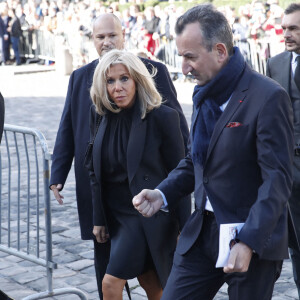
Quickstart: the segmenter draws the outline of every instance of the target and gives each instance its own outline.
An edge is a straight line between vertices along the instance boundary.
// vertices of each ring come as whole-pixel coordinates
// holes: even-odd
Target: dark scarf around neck
[[[230,58],[228,62],[215,77],[204,86],[195,85],[193,97],[194,108],[199,111],[194,124],[192,135],[193,146],[192,149],[192,159],[194,163],[198,163],[202,166],[204,166],[210,141],[215,125],[222,113],[220,106],[221,106],[228,101],[241,77],[245,67],[245,60],[237,47],[234,47],[234,53]]]

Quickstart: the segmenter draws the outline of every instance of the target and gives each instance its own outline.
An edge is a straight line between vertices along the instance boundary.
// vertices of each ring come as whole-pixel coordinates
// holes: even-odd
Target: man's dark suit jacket
[[[183,139],[181,134],[179,117],[177,111],[163,105],[159,108],[155,109],[148,113],[144,119],[141,119],[139,107],[135,107],[128,143],[127,152],[127,167],[129,186],[132,195],[136,195],[143,189],[154,189],[161,181],[167,177],[168,173],[176,167],[185,154]],[[179,225],[177,215],[177,211],[186,211],[186,201],[181,201],[178,209],[168,212],[160,212],[151,218],[146,218],[138,214],[138,216],[143,227],[145,236],[150,249],[152,258],[162,286],[164,287],[171,269],[179,231]],[[101,151],[105,132],[107,127],[108,119],[107,115],[102,116],[98,131],[96,128],[97,118],[93,107],[90,120],[91,120],[91,136],[95,136],[95,129],[97,132],[94,142],[92,156],[89,165],[91,180],[93,200],[93,219],[94,225],[102,226],[107,224],[106,220],[105,205],[105,200],[102,196],[102,184],[103,180],[101,171],[102,159]],[[187,214],[184,222],[188,219]]]
[[[294,156],[293,171],[293,188],[292,192],[294,196],[289,200],[290,210],[294,226],[291,225],[289,228],[289,234],[290,236],[289,241],[290,247],[294,248],[299,248],[298,244],[295,244],[294,233],[296,233],[297,239],[299,244],[300,238],[300,211],[299,202],[300,200],[298,195],[300,194],[300,156]],[[287,51],[277,55],[273,57],[268,60],[267,64],[266,75],[278,82],[290,95],[291,71],[291,67],[292,53]],[[300,144],[300,101],[296,101],[292,103],[293,107],[294,115],[294,144]]]
[[[5,24],[1,16],[0,17],[0,38],[3,38],[4,34],[5,34],[7,33]]]
[[[89,128],[89,122],[90,108],[92,104],[89,93],[93,78],[94,71],[99,61],[98,59],[73,72],[70,78],[67,96],[56,139],[53,155],[51,174],[50,185],[60,183],[64,184],[66,180],[72,164],[73,158],[75,159],[76,192],[78,207],[79,219],[82,239],[94,239],[92,232],[93,228],[92,215],[92,198],[90,188],[90,182],[87,170],[83,166],[84,157],[90,137]],[[167,69],[163,64],[145,59],[142,60],[148,69],[152,69],[152,65],[158,70],[155,79],[158,90],[166,102],[165,104],[175,109],[179,113],[181,130],[186,146],[189,135],[187,123],[177,98],[176,91],[170,77]],[[184,219],[191,213],[187,210],[182,213]]]
[[[287,201],[291,191],[292,179],[293,139],[292,108],[289,98],[285,90],[272,80],[255,72],[247,66],[227,106],[218,121],[213,132],[207,154],[206,162],[203,168],[198,165],[194,165],[189,155],[181,161],[177,168],[169,174],[168,178],[157,187],[164,193],[171,208],[176,199],[191,192],[195,187],[195,199],[197,208],[185,225],[180,237],[176,251],[180,254],[186,253],[191,247],[199,235],[203,220],[203,213],[206,201],[205,194],[209,197],[218,224],[246,222],[238,235],[239,239],[255,251],[261,259],[280,260],[288,257],[287,244],[288,237],[287,220]],[[192,118],[192,127],[197,116],[196,109]]]
[[[10,58],[10,42],[11,44],[10,37],[10,32],[7,31],[8,26],[9,28],[9,23],[11,19],[12,18],[8,16],[3,18],[2,19],[4,23],[5,28],[5,32],[3,33],[7,34],[8,38],[7,40],[3,39],[2,38],[3,49],[2,47],[2,52],[3,60],[6,61]]]
[[[276,81],[289,93],[290,87],[291,62],[292,57],[292,53],[290,52],[284,52],[269,59],[268,60],[267,64],[266,75]]]

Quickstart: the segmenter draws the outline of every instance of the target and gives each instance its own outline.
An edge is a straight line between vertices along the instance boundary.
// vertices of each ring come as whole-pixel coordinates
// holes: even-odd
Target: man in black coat
[[[269,59],[267,65],[267,75],[278,82],[288,93],[292,102],[294,117],[294,135],[295,145],[293,171],[293,185],[292,192],[289,203],[296,234],[298,241],[300,241],[300,207],[299,203],[300,199],[300,3],[293,3],[286,8],[282,22],[282,27],[284,31],[284,36],[286,48],[286,51],[275,56]],[[300,296],[300,253],[298,244],[292,239],[291,228],[289,228],[289,247],[293,268],[294,279],[298,290],[299,298]]]
[[[99,295],[102,300],[102,295],[101,282],[106,270],[106,266],[109,258],[109,243],[100,244],[96,242],[95,238],[92,233],[93,228],[92,207],[92,199],[88,172],[84,169],[83,164],[85,153],[89,140],[89,113],[92,102],[89,95],[89,90],[92,83],[94,71],[99,61],[98,59],[73,72],[70,78],[67,96],[58,132],[54,149],[50,183],[56,199],[60,204],[64,204],[60,192],[62,190],[72,164],[73,158],[75,158],[76,193],[81,235],[82,240],[94,239],[95,266]],[[112,14],[103,14],[94,22],[93,31],[94,44],[98,53],[100,58],[107,52],[113,49],[123,49],[124,45],[124,34],[119,19]],[[181,130],[186,146],[189,134],[187,124],[181,108],[176,96],[176,92],[169,75],[167,69],[163,64],[145,59],[141,59],[149,70],[154,66],[157,70],[157,74],[154,78],[158,89],[164,100],[165,104],[173,108],[179,113]],[[189,203],[182,211],[180,217],[180,228],[182,228],[184,223],[190,214],[191,208]]]

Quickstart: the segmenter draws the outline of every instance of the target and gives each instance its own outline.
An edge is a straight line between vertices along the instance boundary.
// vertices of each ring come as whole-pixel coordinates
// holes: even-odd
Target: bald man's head
[[[124,48],[124,31],[122,30],[122,26],[120,21],[114,14],[110,13],[100,15],[94,22],[93,27],[93,38],[95,47],[100,57],[104,55],[107,52],[113,49],[118,49],[120,50]]]

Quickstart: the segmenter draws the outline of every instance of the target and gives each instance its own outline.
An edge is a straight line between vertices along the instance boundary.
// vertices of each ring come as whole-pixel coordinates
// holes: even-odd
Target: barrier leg
[[[86,294],[80,290],[75,288],[62,288],[60,289],[56,289],[51,292],[48,291],[39,293],[32,295],[30,295],[22,299],[23,300],[29,300],[42,299],[54,296],[62,295],[67,294],[73,294],[77,295],[80,299],[85,300],[89,299],[88,298]]]

